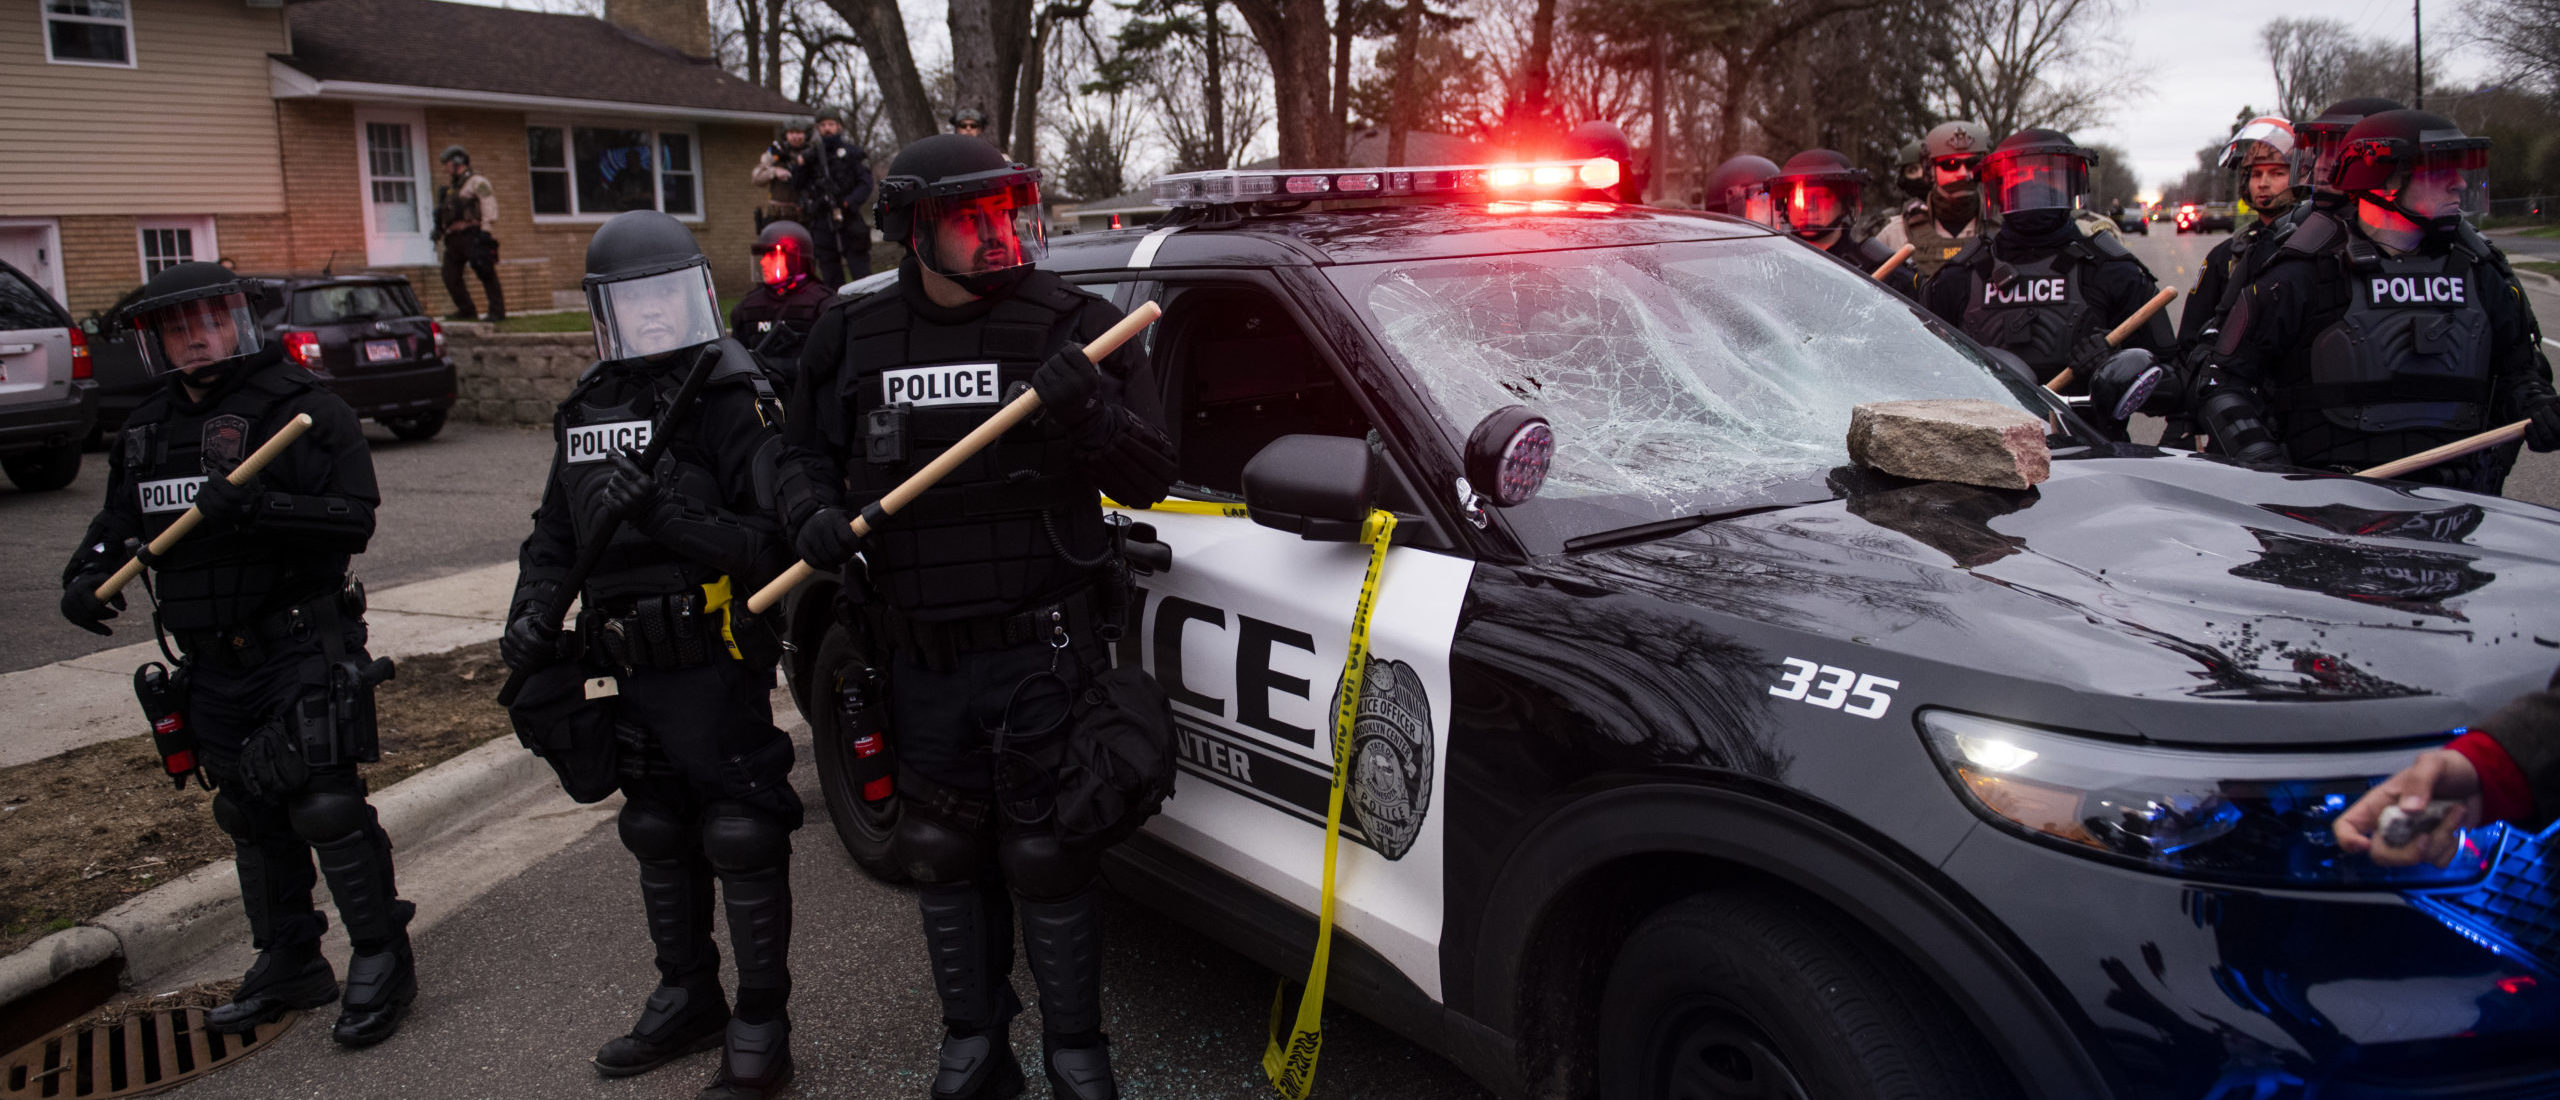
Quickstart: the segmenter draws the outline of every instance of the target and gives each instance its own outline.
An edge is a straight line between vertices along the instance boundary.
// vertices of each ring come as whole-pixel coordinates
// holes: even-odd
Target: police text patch
[[[579,426],[567,429],[565,445],[565,461],[571,463],[602,461],[615,452],[627,448],[637,451],[646,448],[650,441],[652,424],[645,420],[626,421]]]
[[[2370,293],[2374,302],[2407,305],[2462,305],[2467,303],[2467,280],[2459,276],[2377,276],[2370,279]]]
[[[199,490],[208,478],[201,476],[195,476],[143,482],[137,486],[142,513],[148,514],[183,511],[192,506]]]
[[[1982,305],[2017,305],[2039,303],[2059,303],[2067,300],[2067,279],[2060,277],[2013,280],[2006,285],[1984,283]]]
[[[972,404],[995,404],[1002,398],[998,365],[992,362],[942,364],[896,369],[883,372],[884,404],[908,404],[920,407]]]

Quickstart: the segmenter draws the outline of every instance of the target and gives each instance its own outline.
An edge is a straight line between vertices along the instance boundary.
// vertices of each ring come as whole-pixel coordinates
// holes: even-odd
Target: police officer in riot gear
[[[2034,371],[2038,383],[2049,382],[2068,367],[2075,375],[2062,392],[2085,393],[2089,377],[2115,354],[2104,335],[2138,310],[2158,289],[2150,272],[2113,235],[2088,233],[2075,219],[2096,156],[2058,131],[2028,128],[2002,141],[1984,162],[1981,175],[1986,206],[1999,220],[1990,234],[1965,246],[1927,285],[1927,303],[1932,312],[1984,344],[2014,353]],[[2166,317],[2156,316],[2129,337],[2124,348],[2163,354],[2172,342]],[[2113,410],[2098,410],[2101,420],[2113,419]]]
[[[1097,632],[1126,603],[1107,581],[1112,545],[1096,493],[1140,507],[1163,497],[1174,471],[1144,359],[1127,348],[1096,365],[1076,349],[1119,318],[1107,303],[1031,266],[1046,252],[1038,213],[1038,174],[973,137],[941,134],[902,149],[881,182],[880,226],[910,249],[893,288],[829,306],[807,343],[785,433],[797,461],[784,477],[783,505],[803,559],[822,569],[841,568],[862,552],[847,588],[868,593],[859,627],[886,655],[901,814],[893,850],[918,883],[930,963],[947,1028],[930,1094],[938,1100],[1014,1097],[1024,1082],[1005,1029],[1020,1007],[1009,984],[1016,903],[1042,1012],[1045,1068],[1055,1096],[1094,1100],[1117,1096],[1102,1028],[1095,852],[1067,844],[1016,796],[1055,780],[1014,770],[1072,718],[1068,703],[1109,664]],[[849,520],[971,431],[1025,385],[1040,394],[1042,411],[964,464],[855,545]]]
[[[1855,167],[1844,154],[1828,149],[1812,149],[1791,157],[1780,172],[1765,181],[1776,211],[1789,231],[1864,271],[1872,272],[1891,258],[1891,252],[1869,237],[1856,236],[1854,226],[1859,219],[1867,171]],[[1888,275],[1883,283],[1915,302],[1920,295],[1916,275],[1907,262]]]
[[[2535,318],[2503,256],[2465,220],[2485,208],[2486,139],[2468,136],[2442,115],[2396,109],[2366,116],[2319,158],[2343,203],[2306,217],[2234,303],[2190,398],[2195,417],[2221,450],[2244,459],[2353,472],[2518,420],[2529,420],[2525,443],[2540,452],[2560,448],[2560,397],[2555,397]],[[2487,492],[2499,492],[2513,452],[2499,447],[2402,474],[2404,478]]]
[[[63,614],[78,625],[104,635],[124,598],[101,604],[94,590],[137,551],[153,569],[154,626],[183,654],[172,703],[196,739],[197,761],[214,788],[213,817],[235,845],[237,873],[257,955],[231,1002],[212,1010],[206,1022],[218,1032],[246,1033],[291,1011],[342,1001],[332,1038],[353,1047],[389,1038],[417,991],[407,926],[415,907],[396,895],[389,839],[379,825],[356,764],[378,759],[371,690],[390,670],[366,655],[361,591],[347,570],[373,534],[379,494],[364,435],[353,411],[260,334],[246,284],[216,263],[185,263],[154,274],[127,311],[144,364],[166,384],[136,407],[114,442],[104,504],[64,571]],[[353,947],[343,994],[318,942],[328,922],[313,906],[314,855]],[[306,413],[314,426],[248,483],[234,487],[223,475],[295,417]],[[194,532],[157,558],[140,549],[187,510],[190,500],[205,517]]]
[[[797,369],[797,354],[821,309],[835,296],[834,289],[810,277],[811,237],[799,224],[785,220],[767,224],[753,247],[757,262],[758,281],[732,309],[729,320],[731,337],[752,351],[781,391],[788,392]]]
[[[715,1044],[723,1047],[722,1069],[702,1096],[732,1100],[772,1095],[794,1072],[788,1049],[789,834],[802,823],[803,805],[789,782],[794,750],[769,711],[779,646],[733,619],[729,609],[789,563],[787,546],[757,490],[757,467],[778,455],[777,411],[751,354],[721,334],[707,262],[687,228],[664,213],[641,211],[619,214],[596,232],[588,248],[585,284],[601,359],[581,377],[555,415],[559,447],[526,543],[501,652],[511,668],[534,671],[564,658],[584,661],[588,675],[614,678],[612,724],[621,792],[619,837],[639,862],[642,898],[660,980],[629,1034],[606,1043],[593,1057],[600,1074],[636,1075]],[[712,920],[714,882],[725,905],[738,984],[734,1010],[722,993]],[[564,652],[560,632],[542,611],[574,594],[581,600],[577,652]],[[583,547],[607,539],[601,559],[579,592],[561,591]],[[670,441],[655,469],[641,469],[632,452],[663,430]],[[691,408],[672,407],[687,376],[707,371]]]
[[[1891,252],[1908,243],[1916,249],[1911,261],[1924,285],[1973,240],[1985,234],[1985,219],[1997,214],[1985,210],[1978,172],[1993,141],[1987,128],[1976,122],[1958,120],[1940,124],[1923,137],[1923,153],[1929,186],[1923,203],[1905,208],[1904,216],[1878,233],[1875,238]]]
[[[2228,304],[2227,299],[2235,290],[2233,276],[2256,270],[2259,251],[2278,237],[2278,227],[2297,200],[2293,170],[2294,132],[2292,125],[2281,117],[2265,116],[2250,120],[2233,135],[2219,158],[2219,166],[2231,173],[2235,192],[2245,197],[2254,219],[2210,250],[2196,285],[2185,301],[2180,327],[2181,346],[2196,341]]]
[[[873,180],[865,149],[847,134],[843,110],[830,106],[818,111],[812,151],[808,154],[811,221],[803,224],[815,243],[813,271],[828,288],[839,286],[848,279],[870,275],[870,234],[861,209],[872,200]]]
[[[1777,164],[1755,154],[1740,154],[1726,160],[1707,176],[1701,187],[1701,209],[1745,219],[1772,228],[1778,228],[1778,217],[1767,182],[1780,171]]]

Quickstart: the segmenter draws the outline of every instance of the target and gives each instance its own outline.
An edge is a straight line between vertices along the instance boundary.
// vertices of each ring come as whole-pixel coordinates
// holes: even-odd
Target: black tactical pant
[[[485,229],[473,228],[448,233],[443,240],[442,281],[458,312],[467,316],[478,313],[463,276],[465,265],[478,275],[489,302],[487,319],[502,320],[505,315],[502,292],[497,273],[498,243]]]
[[[702,665],[677,670],[645,669],[620,677],[615,719],[626,802],[618,821],[621,840],[639,861],[643,903],[663,985],[695,989],[717,983],[719,956],[711,938],[715,878],[725,904],[739,981],[737,1015],[750,1024],[780,1016],[791,986],[786,954],[790,932],[789,834],[803,823],[803,805],[788,781],[795,753],[787,736],[772,724],[773,669],[722,657]]]
[[[811,223],[806,226],[813,239],[817,276],[823,285],[832,290],[853,279],[858,279],[871,274],[870,257],[870,234],[858,210],[834,208],[832,214],[820,213],[818,207],[810,207]]]
[[[237,872],[255,946],[262,951],[317,942],[328,924],[313,908],[314,855],[330,883],[340,918],[358,954],[369,954],[405,937],[407,907],[397,900],[391,844],[367,798],[367,788],[352,762],[313,767],[300,783],[280,784],[241,763],[252,739],[279,736],[278,719],[300,699],[328,691],[328,661],[318,638],[275,642],[256,665],[241,669],[208,652],[191,661],[188,727],[195,734],[202,760],[218,785],[213,807],[216,822],[235,843]],[[344,624],[340,635],[343,655],[362,663],[365,632],[360,621]]]
[[[1072,702],[1086,684],[1090,639],[1079,638],[1066,650],[1043,643],[930,658],[903,652],[893,661],[890,679],[890,726],[900,760],[901,817],[893,840],[895,855],[917,881],[929,956],[947,1027],[961,1035],[1000,1029],[1021,1009],[1011,986],[1016,895],[1020,901],[1023,941],[1040,994],[1044,1032],[1067,1046],[1090,1046],[1100,1030],[1100,937],[1093,890],[1097,854],[1060,845],[1038,799],[1048,778],[1009,755],[999,764],[994,730],[1005,728],[1007,749],[1033,749],[1064,734]]]

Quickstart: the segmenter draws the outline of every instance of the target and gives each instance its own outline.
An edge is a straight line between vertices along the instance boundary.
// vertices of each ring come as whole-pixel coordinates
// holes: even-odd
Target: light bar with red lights
[[[1621,178],[1621,166],[1611,158],[1580,160],[1373,169],[1259,170],[1217,170],[1175,174],[1154,179],[1149,187],[1153,202],[1168,207],[1200,207],[1260,202],[1284,202],[1334,198],[1368,198],[1545,196],[1614,188]]]

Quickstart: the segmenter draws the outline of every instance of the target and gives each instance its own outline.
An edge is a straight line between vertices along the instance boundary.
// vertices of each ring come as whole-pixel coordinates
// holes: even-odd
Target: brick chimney
[[[603,0],[604,20],[695,57],[706,58],[713,56],[708,0]]]

